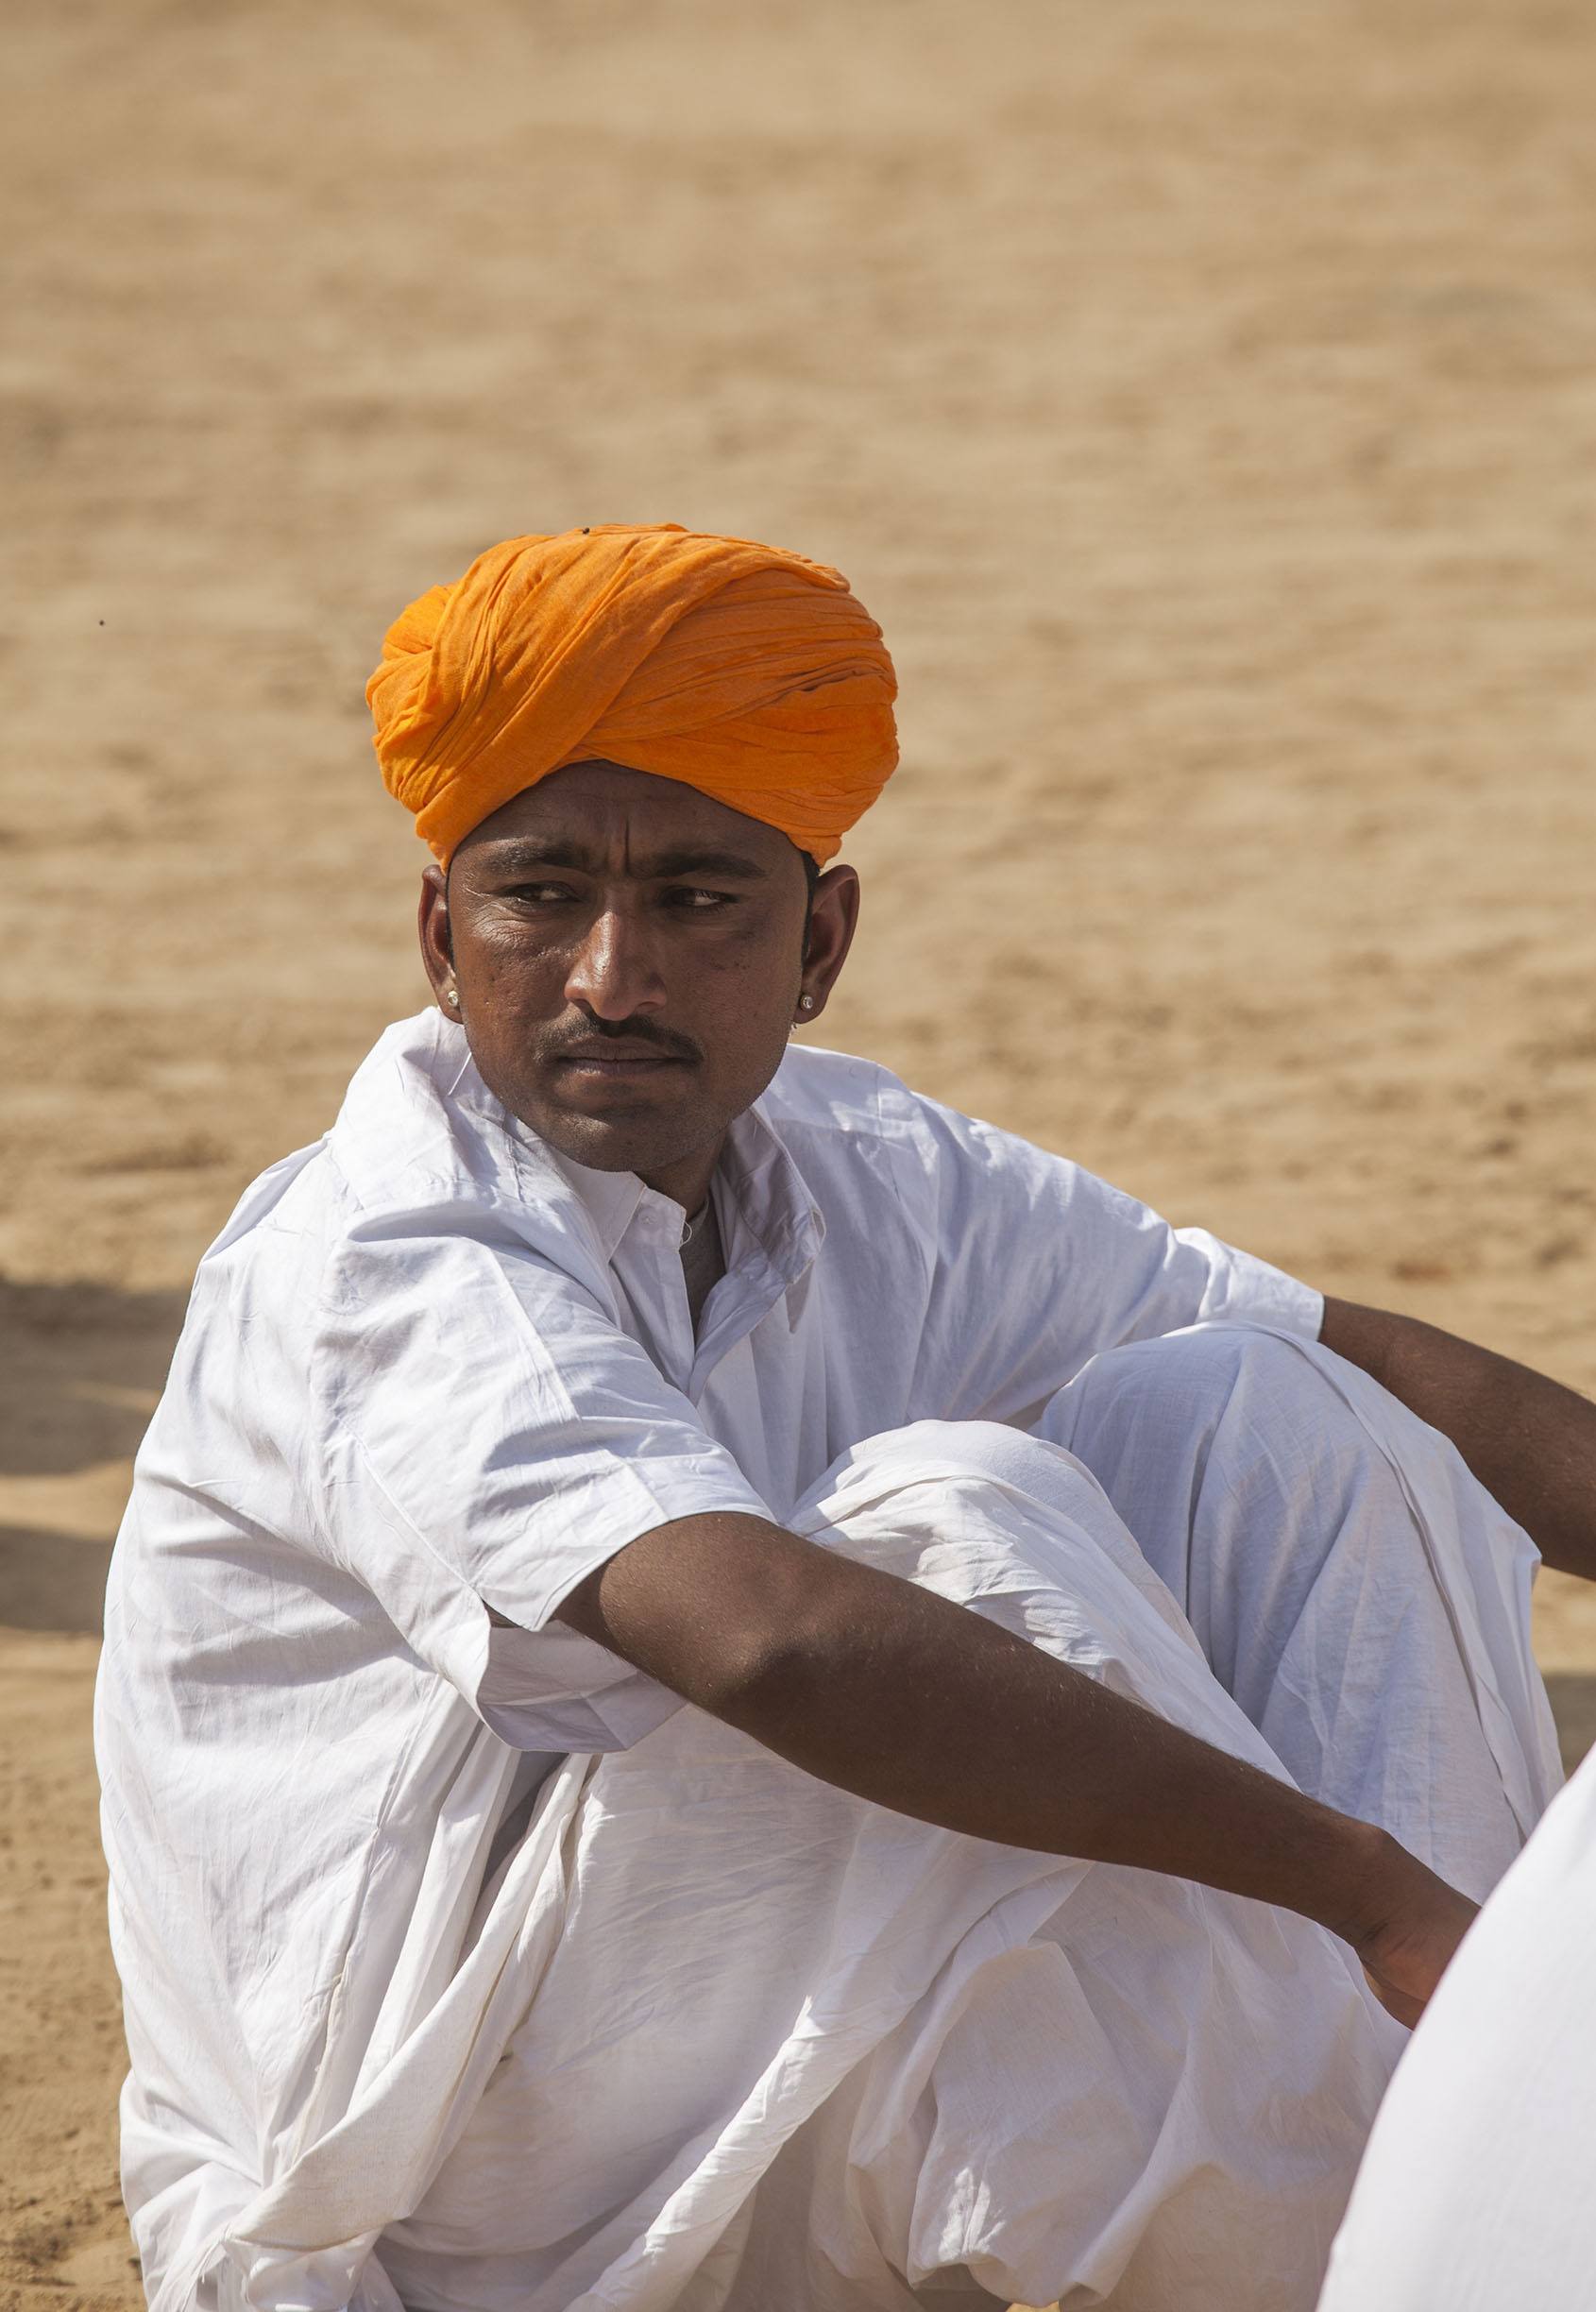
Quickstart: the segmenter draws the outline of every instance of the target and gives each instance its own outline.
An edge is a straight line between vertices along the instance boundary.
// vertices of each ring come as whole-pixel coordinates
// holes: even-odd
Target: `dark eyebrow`
[[[720,879],[735,879],[752,881],[769,879],[769,871],[739,853],[685,849],[660,854],[640,863],[640,872],[649,879],[689,880],[707,876]]]
[[[708,876],[750,882],[769,880],[769,871],[745,856],[731,852],[687,847],[678,850],[634,858],[631,872],[635,880],[690,880]],[[507,838],[488,847],[488,864],[499,874],[529,874],[541,870],[565,868],[595,875],[601,871],[595,855],[577,842]]]

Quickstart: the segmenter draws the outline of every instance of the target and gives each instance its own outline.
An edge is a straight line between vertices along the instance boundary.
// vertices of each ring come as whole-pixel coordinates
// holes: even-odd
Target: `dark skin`
[[[755,1518],[714,1514],[662,1525],[625,1547],[570,1593],[560,1618],[796,1765],[865,1799],[975,1837],[1173,1874],[1300,1912],[1350,1941],[1391,2012],[1414,2021],[1473,1915],[1473,1907],[1378,1828],[1342,1816],[1167,1724],[973,1613]],[[773,1078],[793,1025],[818,1019],[845,960],[858,915],[858,877],[843,865],[822,874],[810,897],[803,859],[784,836],[683,786],[610,764],[589,762],[554,774],[498,811],[424,878],[419,922],[423,958],[442,1010],[464,1025],[478,1069],[500,1099],[563,1154],[593,1168],[631,1171],[690,1213],[703,1202],[730,1126]],[[1401,1318],[1330,1302],[1324,1337],[1465,1443],[1521,1497],[1518,1513],[1534,1532],[1548,1462],[1555,1462],[1549,1522],[1572,1529],[1578,1480],[1534,1434],[1568,1430],[1562,1400],[1596,1420],[1596,1411],[1536,1377]],[[1507,1447],[1478,1416],[1503,1402],[1499,1368],[1511,1377],[1526,1433]]]
[[[506,806],[460,843],[445,875],[427,869],[418,920],[423,956],[442,1010],[465,1023],[477,1066],[495,1095],[561,1153],[595,1169],[630,1171],[691,1213],[703,1202],[731,1122],[757,1098],[773,1078],[794,1023],[818,1020],[845,959],[857,918],[858,877],[848,866],[821,875],[812,900],[802,857],[785,836],[684,786],[608,764],[583,764],[554,774]]]
[[[1596,1404],[1528,1368],[1412,1318],[1327,1297],[1320,1334],[1324,1344],[1367,1371],[1421,1418],[1452,1439],[1479,1481],[1530,1535],[1549,1565],[1586,1579],[1596,1579]]]

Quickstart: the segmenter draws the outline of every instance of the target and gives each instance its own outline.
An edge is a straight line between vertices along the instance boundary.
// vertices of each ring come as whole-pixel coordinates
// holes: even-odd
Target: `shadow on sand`
[[[1571,1774],[1596,1743],[1596,1673],[1548,1672],[1545,1682],[1557,1726],[1565,1769]]]
[[[112,1543],[13,1526],[0,1526],[0,1625],[27,1630],[65,1633],[98,1633],[102,1625],[103,1602]]]
[[[59,1476],[134,1454],[162,1385],[186,1305],[186,1293],[131,1293],[93,1282],[18,1284],[0,1276],[0,1478]]]
[[[162,1384],[187,1300],[183,1293],[130,1293],[96,1282],[20,1284],[0,1277],[0,1624],[33,1630],[80,1632],[99,1629],[106,1572],[126,1475]]]

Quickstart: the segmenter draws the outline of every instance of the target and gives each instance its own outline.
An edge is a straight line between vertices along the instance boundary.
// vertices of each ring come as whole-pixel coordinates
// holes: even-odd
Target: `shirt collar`
[[[566,1228],[575,1225],[608,1265],[642,1209],[662,1203],[635,1174],[597,1171],[560,1155],[498,1101],[475,1068],[462,1028],[432,1009],[387,1030],[354,1080],[333,1136],[365,1194],[388,1200],[425,1186],[428,1201],[459,1196],[529,1221],[536,1215]],[[823,1215],[761,1099],[733,1123],[716,1177],[728,1268],[763,1263],[783,1289],[797,1284],[810,1267],[825,1235]]]
[[[826,1232],[823,1212],[760,1102],[733,1122],[716,1176],[728,1269],[754,1256],[767,1264],[784,1288],[797,1283],[812,1264]],[[578,1196],[598,1234],[606,1263],[611,1261],[641,1210],[669,1200],[655,1197],[635,1174],[598,1171],[554,1152],[524,1126],[511,1127],[535,1144]]]
[[[823,1213],[761,1100],[733,1123],[718,1171],[728,1200],[785,1288],[796,1284],[811,1266],[826,1234]],[[734,1247],[727,1245],[728,1266],[734,1257]]]
[[[630,1228],[646,1193],[642,1182],[634,1173],[606,1172],[588,1167],[560,1154],[532,1133],[529,1126],[511,1124],[537,1145],[575,1194],[596,1232],[606,1264],[614,1259],[615,1252]]]

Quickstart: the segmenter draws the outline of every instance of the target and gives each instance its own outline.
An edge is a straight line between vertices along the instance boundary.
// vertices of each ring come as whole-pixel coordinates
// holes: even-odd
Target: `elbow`
[[[824,1646],[814,1634],[791,1625],[771,1625],[745,1629],[719,1647],[702,1667],[691,1700],[710,1715],[765,1739],[780,1728],[803,1721],[825,1689]]]
[[[898,1585],[822,1547],[750,1520],[703,1537],[708,1544],[691,1563],[700,1536],[686,1528],[687,1546],[651,1553],[638,1572],[651,1574],[651,1585],[617,1580],[605,1629],[615,1649],[704,1711],[779,1747],[782,1728],[806,1724],[812,1732],[826,1714],[838,1679],[871,1650],[872,1634],[891,1616]],[[621,1577],[627,1574],[631,1552],[615,1561]]]
[[[690,1697],[713,1715],[786,1752],[806,1747],[823,1735],[841,1698],[868,1670],[874,1648],[871,1601],[858,1595],[860,1569],[814,1551],[790,1571],[778,1570],[754,1610],[740,1617],[703,1662],[702,1692]]]

